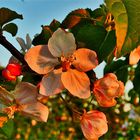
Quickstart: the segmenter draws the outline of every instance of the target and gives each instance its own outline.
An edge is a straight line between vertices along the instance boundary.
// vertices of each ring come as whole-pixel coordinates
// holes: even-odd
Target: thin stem
[[[82,113],[71,107],[70,106],[62,96],[61,94],[60,97],[63,101],[70,112],[78,114],[79,116],[83,114]]]

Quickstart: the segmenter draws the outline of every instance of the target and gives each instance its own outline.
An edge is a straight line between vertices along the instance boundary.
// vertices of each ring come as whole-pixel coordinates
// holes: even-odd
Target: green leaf
[[[113,30],[111,31],[109,31],[106,35],[104,39],[104,40],[100,46],[98,56],[98,58],[100,62],[105,59],[106,59],[109,54],[114,50],[116,44],[116,40],[115,31]]]
[[[123,44],[122,51],[122,55],[128,53],[138,46],[138,44],[140,40],[140,10],[139,12],[140,8],[140,0],[125,0],[121,1],[123,2],[127,12],[128,18],[128,27],[127,34],[124,45]]]
[[[6,124],[5,122],[5,125],[1,128],[2,130],[8,138],[11,138],[12,135],[14,130],[14,124],[13,120],[9,120]]]
[[[114,61],[111,63],[106,65],[104,69],[104,74],[112,72],[114,72],[120,69],[126,65],[127,65],[127,61],[123,60],[116,60],[118,61]]]
[[[135,76],[133,81],[134,89],[138,92],[140,93],[140,64],[138,64],[137,68],[135,70]]]
[[[95,25],[89,22],[84,22],[80,24],[79,24],[75,27],[74,27],[72,31],[77,41],[82,43],[86,45],[84,46],[90,49],[94,50],[98,52],[99,48],[104,40],[105,37],[107,33],[106,31],[103,27],[96,25]]]
[[[51,23],[49,27],[50,27],[51,31],[53,31],[53,32],[57,30],[60,26],[60,22],[54,19]]]
[[[12,34],[12,36],[15,36],[18,30],[18,29],[17,25],[13,23],[8,23],[10,24],[6,24],[3,28],[3,29],[1,30],[6,31]]]
[[[41,33],[35,36],[32,42],[33,45],[46,44],[47,44],[50,37],[52,36],[53,32],[57,30],[60,26],[60,22],[54,19],[50,24],[48,27],[48,25],[46,26],[42,26],[42,30]]]
[[[127,82],[128,78],[128,66],[126,65],[118,69],[115,73],[117,77],[117,79],[121,81],[125,84]]]
[[[41,45],[46,44],[47,44],[50,37],[51,37],[52,33],[49,27],[47,26],[42,26],[42,30],[40,34],[35,36],[32,42],[33,45],[38,45],[43,44]]]
[[[127,82],[128,74],[128,64],[127,60],[116,60],[118,61],[114,61],[111,63],[106,65],[104,69],[104,74],[109,73],[115,73],[118,79],[119,80],[120,80],[125,83]]]
[[[89,12],[87,11],[89,10],[83,9],[77,9],[69,13],[63,21],[61,27],[66,28],[66,29],[69,28],[70,29],[77,25],[81,20],[82,19],[89,18],[90,16]]]
[[[109,12],[111,12],[114,17],[116,31],[117,45],[117,56],[120,56],[123,44],[124,44],[127,33],[128,25],[129,24],[128,21],[128,17],[126,9],[124,3],[123,4],[122,0],[105,0],[106,5],[109,10]]]
[[[1,28],[4,24],[9,22],[15,19],[23,19],[22,15],[19,14],[14,11],[11,10],[7,8],[0,8],[0,26]]]

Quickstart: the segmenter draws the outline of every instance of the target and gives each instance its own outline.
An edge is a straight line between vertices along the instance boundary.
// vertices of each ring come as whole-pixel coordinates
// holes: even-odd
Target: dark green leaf
[[[6,24],[3,28],[3,29],[1,30],[6,31],[12,34],[12,36],[15,36],[18,30],[18,29],[17,25],[13,23],[8,23],[10,24]]]
[[[32,43],[34,45],[38,45],[43,44],[41,45],[46,44],[47,44],[50,37],[51,37],[52,33],[49,27],[48,26],[44,26],[43,25],[42,30],[40,34],[35,36]]]
[[[116,44],[116,40],[115,31],[113,30],[107,33],[105,38],[104,39],[104,40],[101,45],[99,49],[99,51],[98,58],[100,62],[105,59],[106,59],[106,58],[114,49]]]
[[[1,128],[2,130],[9,139],[12,135],[14,130],[14,124],[13,120],[9,120],[6,124],[5,122],[5,125]]]
[[[128,65],[124,66],[118,69],[115,73],[117,77],[117,79],[121,81],[125,84],[127,82],[128,74],[128,66],[126,66]]]
[[[95,25],[90,22],[86,21],[87,22],[83,22],[79,24],[72,29],[72,31],[76,39],[76,41],[77,41],[84,44],[85,46],[86,47],[90,49],[95,50],[98,54],[101,45],[104,40],[106,36],[107,32],[103,27],[96,25]]]
[[[60,22],[54,19],[51,23],[49,27],[50,27],[51,31],[53,31],[53,32],[57,30],[60,26]]]
[[[120,69],[126,65],[127,65],[127,61],[123,60],[117,60],[119,61],[114,61],[111,63],[106,65],[104,69],[104,74],[112,72],[114,72]]]
[[[137,68],[135,70],[135,76],[133,81],[134,87],[135,90],[140,93],[140,64],[138,64]]]
[[[104,74],[109,73],[115,73],[118,79],[119,80],[120,80],[125,83],[127,82],[128,74],[128,62],[125,60],[117,60],[119,61],[114,61],[111,63],[106,65],[104,69]]]
[[[0,8],[0,26],[2,27],[4,24],[9,22],[15,19],[23,19],[22,15],[19,14],[14,11],[11,10],[7,8]]]

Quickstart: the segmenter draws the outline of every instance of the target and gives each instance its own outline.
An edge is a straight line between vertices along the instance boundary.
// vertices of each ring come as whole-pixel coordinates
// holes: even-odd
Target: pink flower
[[[49,111],[47,106],[44,105],[37,100],[38,95],[38,91],[36,87],[36,86],[33,85],[29,83],[25,82],[21,82],[21,83],[17,85],[15,90],[14,93],[16,104],[18,108],[17,108],[22,114],[26,116],[31,117],[39,121],[41,121],[46,122],[48,118]]]
[[[140,59],[140,45],[132,51],[131,52],[129,58],[129,64],[132,65],[137,64]]]
[[[99,140],[97,139],[108,131],[108,127],[106,118],[105,114],[101,112],[96,110],[93,110],[88,112],[84,111],[84,113],[81,118],[80,122],[81,124],[81,128],[84,135],[87,140]]]
[[[122,96],[124,92],[124,84],[120,81],[118,81],[116,75],[112,73],[108,73],[110,74],[107,74],[102,78],[94,82],[93,92],[100,106],[107,107],[111,107],[115,105],[116,105],[116,101],[115,98],[118,97]]]
[[[59,28],[58,30],[54,32],[51,38],[50,38],[48,42],[48,46],[46,45],[39,45],[32,48],[26,53],[25,58],[25,59],[31,68],[35,71],[40,74],[45,74],[40,84],[40,94],[47,96],[48,96],[60,93],[65,87],[71,94],[80,98],[88,98],[90,95],[90,82],[88,76],[84,73],[87,71],[91,70],[97,66],[98,65],[97,56],[95,52],[91,50],[82,48],[77,50],[76,51],[76,47],[75,40],[73,34],[65,31]]]

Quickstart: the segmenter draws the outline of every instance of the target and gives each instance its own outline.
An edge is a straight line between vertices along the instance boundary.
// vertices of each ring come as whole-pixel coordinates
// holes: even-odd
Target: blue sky
[[[18,32],[16,36],[16,37],[12,37],[10,34],[6,33],[4,34],[11,43],[19,50],[20,50],[19,44],[18,44],[15,39],[18,35],[18,37],[26,38],[25,37],[28,32],[32,39],[33,37],[36,33],[40,33],[41,29],[41,25],[45,25],[50,24],[50,23],[54,18],[60,21],[62,21],[69,12],[75,9],[80,8],[88,8],[95,9],[99,7],[99,5],[103,3],[103,0],[23,0],[0,0],[0,7],[6,7],[17,12],[17,13],[22,14],[24,19],[22,20],[18,20],[18,19],[14,21],[18,26]],[[1,46],[0,47],[0,64],[2,65],[6,65],[11,54],[5,49]]]
[[[17,19],[13,21],[18,25],[18,32],[16,36],[14,37],[7,33],[4,33],[4,34],[9,41],[19,50],[20,50],[19,44],[17,42],[15,38],[18,37],[26,38],[25,37],[28,32],[32,39],[36,33],[40,33],[41,31],[41,25],[48,25],[54,19],[58,20],[61,22],[66,16],[69,12],[75,9],[82,8],[90,8],[94,10],[94,9],[98,8],[100,4],[103,4],[103,0],[0,0],[0,7],[6,7],[12,10],[18,12],[16,13],[22,14],[24,19],[22,20]],[[6,65],[11,55],[6,49],[1,46],[0,47],[0,64],[4,66]]]

